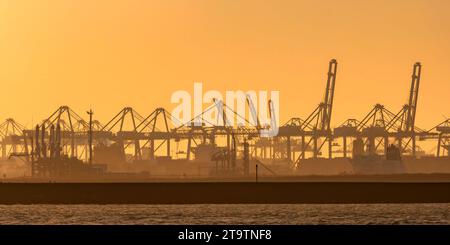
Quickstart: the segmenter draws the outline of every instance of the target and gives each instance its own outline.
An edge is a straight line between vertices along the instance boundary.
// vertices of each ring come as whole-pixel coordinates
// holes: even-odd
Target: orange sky
[[[92,106],[96,118],[104,122],[110,119],[124,106],[131,106],[144,115],[148,114],[156,107],[175,108],[170,102],[171,92],[180,89],[192,91],[194,82],[204,82],[204,89],[233,90],[280,90],[282,122],[293,116],[306,118],[323,97],[327,64],[332,57],[339,61],[332,125],[336,126],[348,118],[362,118],[375,103],[382,103],[396,113],[406,101],[413,62],[420,61],[424,64],[416,125],[428,129],[450,115],[450,77],[450,1],[444,0],[304,1],[212,0],[156,0],[152,1],[124,0],[1,0],[0,5],[0,70],[1,96],[0,121],[12,116],[27,127],[46,117],[59,106],[65,104],[82,113]]]

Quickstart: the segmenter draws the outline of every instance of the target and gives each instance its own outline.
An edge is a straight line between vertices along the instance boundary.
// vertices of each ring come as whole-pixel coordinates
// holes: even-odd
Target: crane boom
[[[329,63],[327,82],[324,100],[323,105],[324,105],[322,118],[320,128],[322,130],[329,130],[330,128],[331,119],[333,103],[334,95],[334,91],[336,78],[337,66],[337,61],[333,58]]]
[[[421,64],[422,63],[418,62],[414,64],[411,82],[411,85],[409,97],[407,108],[407,113],[406,122],[404,125],[404,131],[408,131],[410,132],[414,131],[415,124],[416,110],[418,99],[419,89],[421,74]]]
[[[261,125],[260,122],[256,109],[250,96],[247,93],[246,97],[246,100],[248,104],[250,113],[251,113],[253,119],[256,123],[256,127],[259,131],[261,129]]]

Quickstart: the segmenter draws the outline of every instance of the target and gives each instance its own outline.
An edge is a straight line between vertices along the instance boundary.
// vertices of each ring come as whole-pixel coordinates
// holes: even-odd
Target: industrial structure
[[[248,174],[250,158],[261,163],[284,162],[288,166],[299,166],[307,158],[314,159],[321,158],[332,159],[337,156],[341,158],[353,158],[354,142],[362,142],[362,151],[368,155],[386,155],[390,146],[396,145],[401,156],[418,159],[424,155],[417,143],[419,141],[433,142],[436,146],[435,158],[450,159],[450,118],[426,131],[416,126],[416,111],[418,104],[422,67],[420,63],[414,63],[408,101],[396,114],[380,104],[376,104],[361,120],[349,119],[336,128],[331,128],[334,94],[337,78],[337,61],[333,58],[328,65],[324,99],[306,119],[292,118],[279,127],[279,135],[272,137],[260,137],[260,131],[267,126],[261,124],[255,114],[257,125],[251,126],[244,115],[240,115],[221,101],[217,101],[203,112],[188,122],[176,127],[172,126],[180,124],[165,108],[157,108],[147,116],[143,116],[130,107],[123,108],[110,120],[104,124],[92,119],[92,111],[89,112],[90,120],[86,120],[67,106],[60,107],[33,129],[27,129],[12,119],[8,119],[0,125],[0,136],[1,158],[7,158],[13,156],[22,157],[29,162],[37,162],[35,158],[44,159],[49,149],[44,150],[46,138],[52,139],[52,144],[57,144],[57,149],[50,152],[51,157],[65,156],[71,159],[80,159],[92,163],[142,163],[156,161],[191,161],[214,162],[215,171]],[[216,110],[224,113],[217,118],[224,122],[220,125],[206,122],[200,125],[194,123],[210,110]],[[227,117],[231,115],[241,117],[247,122],[249,126],[232,126]],[[253,107],[252,101],[247,100],[249,108]]]

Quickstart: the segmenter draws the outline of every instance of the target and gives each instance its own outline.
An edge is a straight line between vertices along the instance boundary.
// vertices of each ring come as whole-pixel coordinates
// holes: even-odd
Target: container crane
[[[332,134],[330,126],[332,116],[332,112],[335,86],[337,69],[337,61],[333,58],[329,63],[327,77],[327,81],[324,99],[313,112],[307,118],[302,126],[302,130],[309,126],[313,128],[312,131],[312,136],[311,140],[313,141],[313,157],[317,158],[322,147],[327,140],[329,144],[329,158],[333,157],[332,156]],[[318,143],[318,139],[321,137],[325,137],[327,139],[321,143],[319,147]]]

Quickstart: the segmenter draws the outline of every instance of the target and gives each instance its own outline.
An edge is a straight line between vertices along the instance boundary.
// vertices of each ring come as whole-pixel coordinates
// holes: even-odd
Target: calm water
[[[0,205],[0,224],[450,224],[450,204],[349,204],[337,205],[333,204],[263,205],[236,205],[231,205]]]

